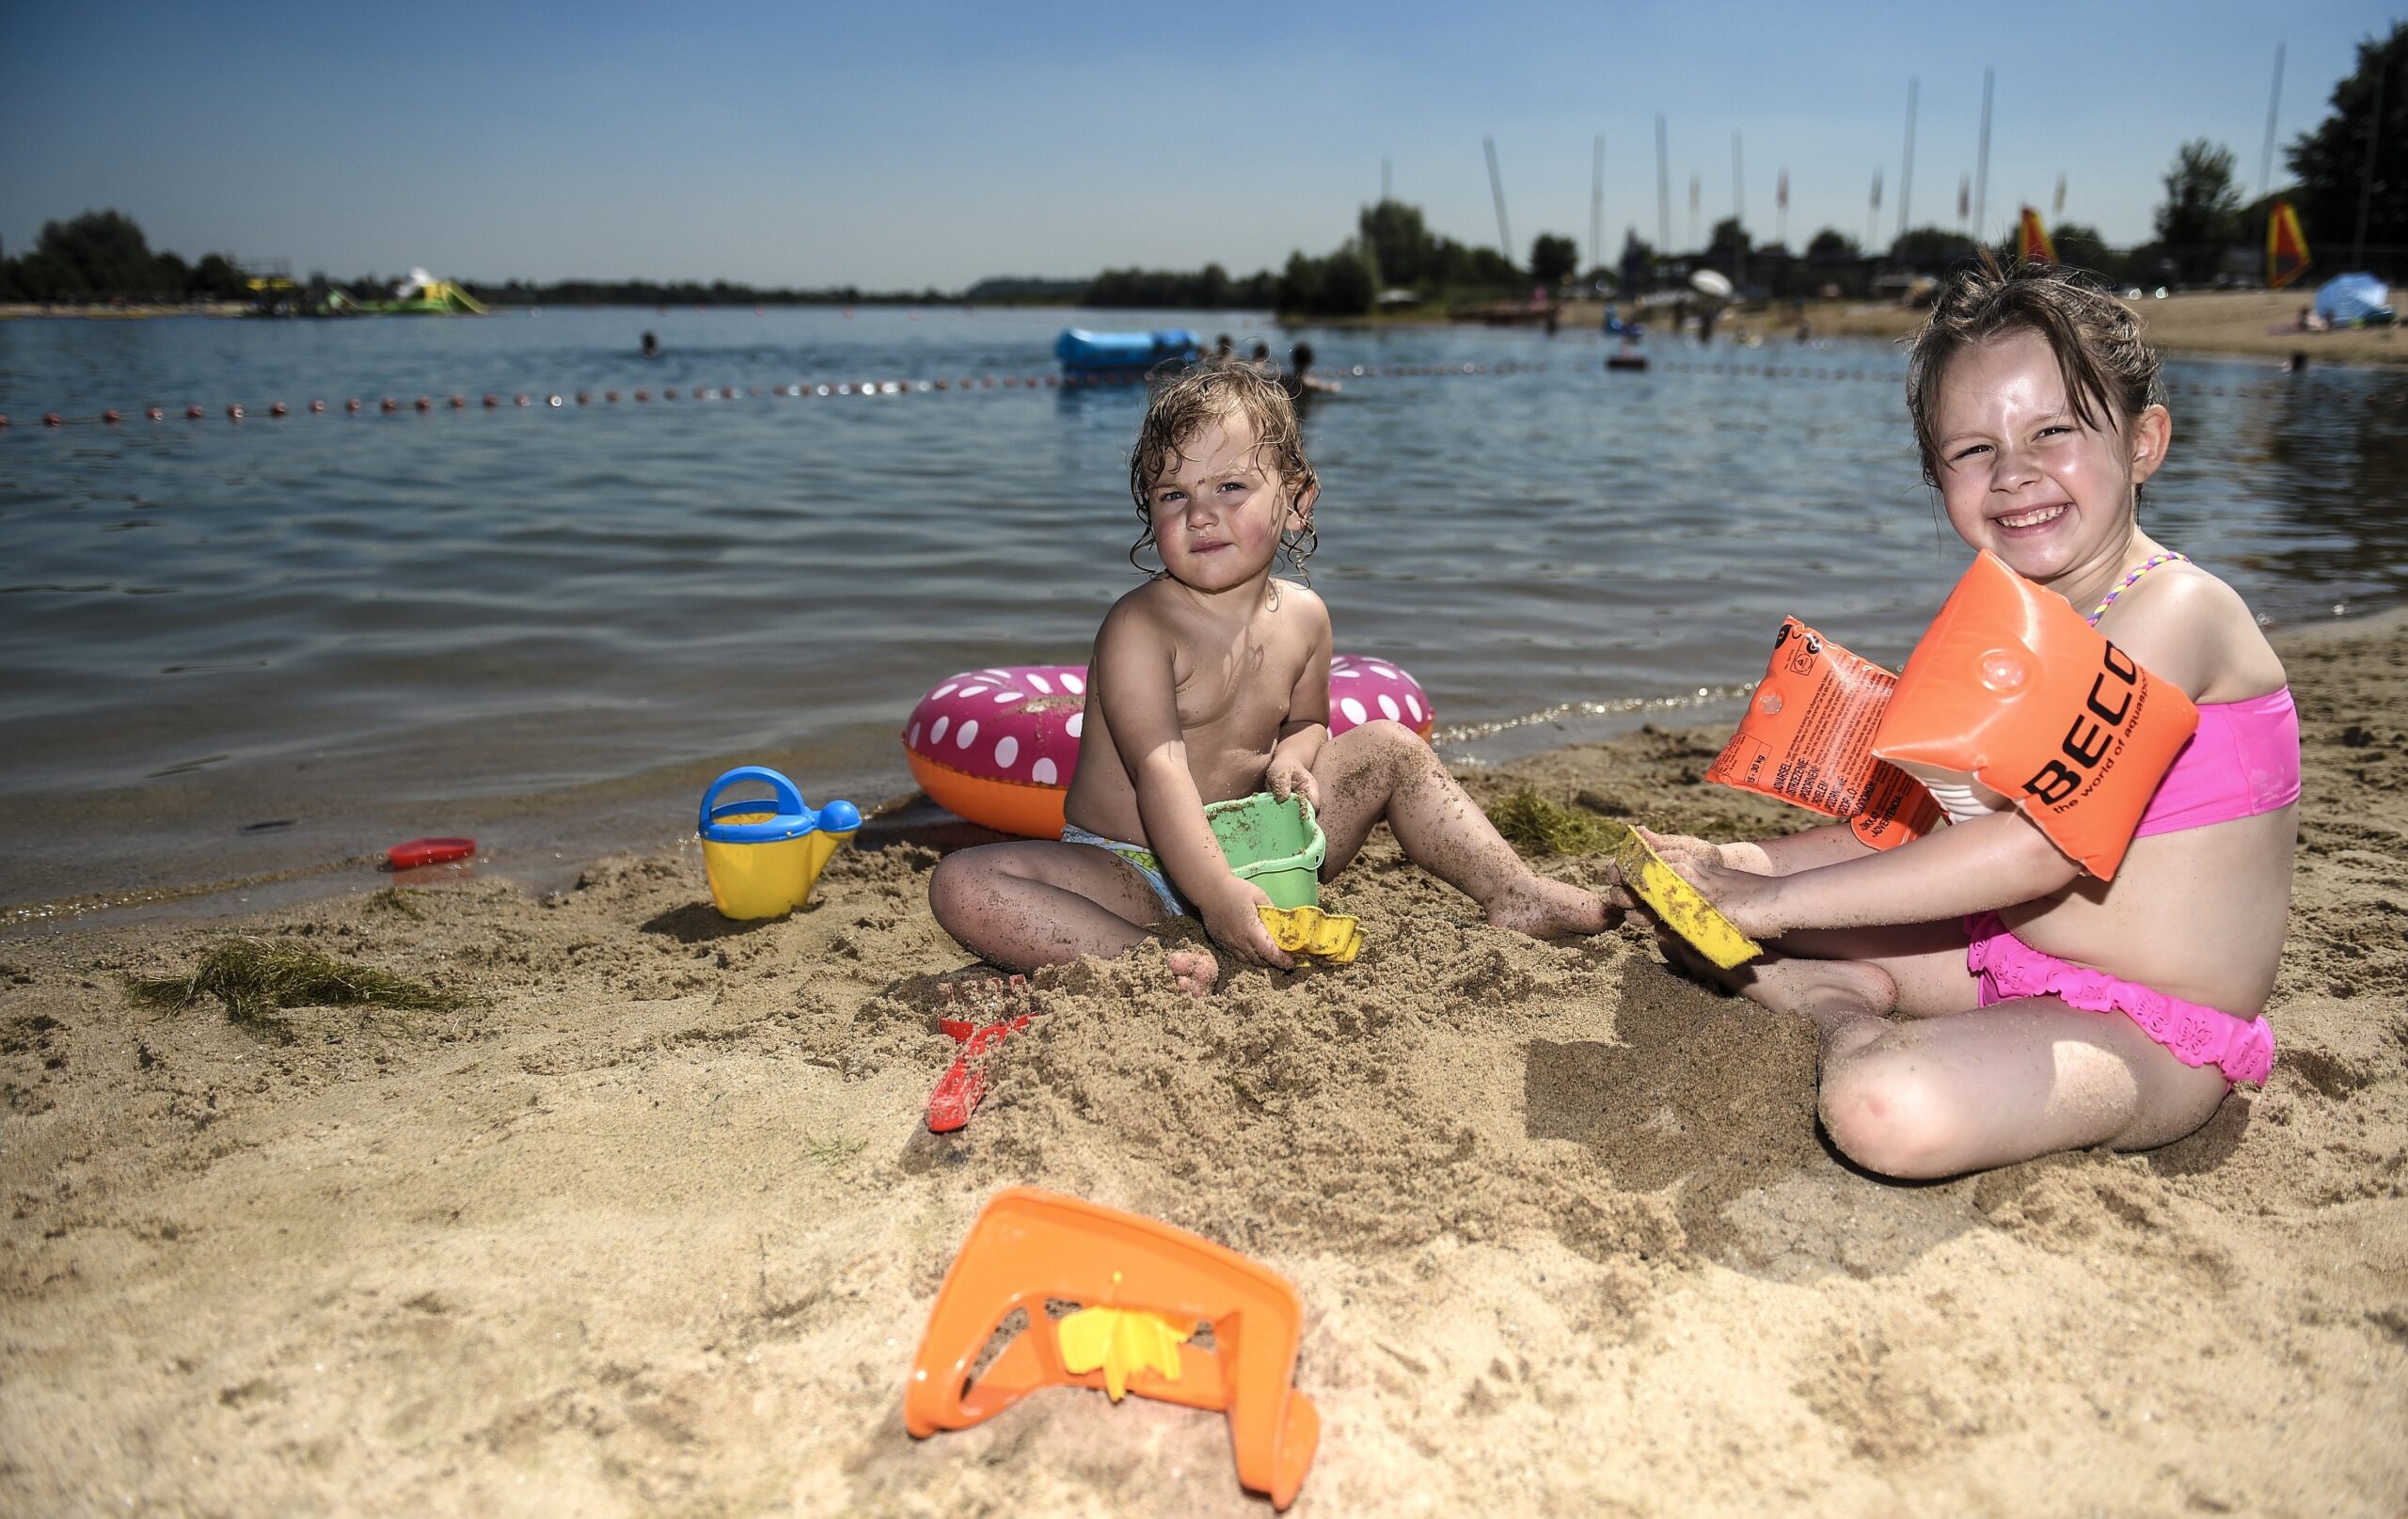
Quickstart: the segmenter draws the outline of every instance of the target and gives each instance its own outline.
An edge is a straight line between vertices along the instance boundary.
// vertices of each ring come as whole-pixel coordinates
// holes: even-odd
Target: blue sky
[[[2276,149],[2318,121],[2360,38],[2390,27],[2401,0],[2156,4],[1671,4],[1504,7],[1414,4],[1148,7],[1032,0],[1017,5],[642,6],[599,1],[555,7],[87,4],[0,7],[0,239],[20,252],[47,219],[113,205],[187,257],[216,248],[342,276],[420,264],[463,277],[721,277],[768,284],[957,288],[991,274],[1085,275],[1104,266],[1258,268],[1337,245],[1392,162],[1395,193],[1467,244],[1497,238],[1481,139],[1497,138],[1517,259],[1543,229],[1588,241],[1592,136],[1606,134],[1606,239],[1656,234],[1654,116],[1669,120],[1672,242],[1687,242],[1690,175],[1702,180],[1702,228],[1733,208],[1732,134],[1743,141],[1746,223],[1760,241],[1776,233],[1775,179],[1789,169],[1793,243],[1827,224],[1862,237],[1873,174],[1882,171],[1881,238],[1895,231],[1909,77],[1922,81],[1911,196],[1915,221],[1954,225],[1958,177],[1975,169],[1983,68],[1998,71],[1987,212],[1993,232],[2067,177],[2066,214],[2122,244],[2144,239],[2175,149],[2202,134],[2230,147],[2254,195],[2276,44],[2288,44]]]

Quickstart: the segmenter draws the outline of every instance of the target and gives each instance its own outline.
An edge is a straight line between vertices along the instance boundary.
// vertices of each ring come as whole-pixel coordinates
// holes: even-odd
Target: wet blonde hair
[[[1924,325],[1912,340],[1909,352],[1908,400],[1926,485],[1940,485],[1936,419],[1941,386],[1950,364],[1968,350],[1997,338],[2030,332],[2046,340],[2058,364],[2074,415],[2084,426],[2121,429],[2151,404],[2164,404],[2160,356],[2143,340],[2138,321],[2123,303],[2081,273],[2053,265],[2020,262],[2004,268],[1987,248],[1976,261],[1945,281]]]
[[[1131,461],[1130,490],[1143,529],[1129,556],[1133,564],[1149,574],[1137,556],[1155,544],[1149,494],[1156,480],[1207,424],[1236,417],[1245,419],[1254,431],[1256,455],[1277,474],[1292,505],[1319,487],[1317,473],[1305,456],[1295,408],[1276,378],[1252,366],[1206,363],[1176,373],[1154,388]],[[1317,531],[1308,514],[1300,529],[1282,529],[1279,557],[1300,576],[1317,545]]]

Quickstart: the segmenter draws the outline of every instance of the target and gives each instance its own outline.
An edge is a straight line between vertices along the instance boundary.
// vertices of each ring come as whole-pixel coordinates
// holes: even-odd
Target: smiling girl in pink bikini
[[[1942,1177],[2081,1147],[2154,1147],[2192,1132],[2213,1113],[2234,1082],[2263,1083],[2273,1046],[2260,1011],[2273,986],[2290,897],[2299,784],[2298,721],[2280,662],[2235,591],[2143,530],[2136,517],[2142,486],[2162,466],[2173,432],[2155,355],[2122,305],[2072,274],[2039,265],[2004,272],[1988,261],[1945,287],[1910,353],[1909,405],[1925,471],[1959,536],[2079,609],[2127,656],[2196,702],[2200,723],[2160,783],[2111,882],[2089,877],[2018,811],[1980,812],[1884,853],[1874,853],[1843,823],[1757,845],[1663,840],[1673,863],[1771,954],[1736,973],[1710,973],[1766,1006],[1807,1016],[1820,1030],[1820,1115],[1835,1145],[1867,1169],[1897,1177]]]

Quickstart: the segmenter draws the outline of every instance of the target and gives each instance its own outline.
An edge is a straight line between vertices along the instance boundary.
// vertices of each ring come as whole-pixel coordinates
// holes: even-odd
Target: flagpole
[[[1507,219],[1505,203],[1493,136],[1486,136],[1483,140],[1488,170],[1500,237],[1500,250],[1509,264],[1513,261],[1514,253]]]
[[[1734,186],[1735,220],[1744,232],[1744,184],[1741,139],[1740,133],[1735,129],[1733,135]]]
[[[2371,106],[2368,119],[2367,149],[2364,158],[2361,198],[2354,236],[2351,268],[2363,268],[2375,163],[2383,121],[2384,96],[2390,60],[2384,52],[2378,50]]]
[[[1604,135],[1601,132],[1595,135],[1592,161],[1592,186],[1590,251],[1591,268],[1602,267],[1601,237]]]
[[[2270,94],[2270,102],[2261,154],[2260,198],[2264,198],[2271,191],[2271,165],[2274,143],[2287,43],[2278,42]]]
[[[1906,127],[1905,149],[1899,195],[1898,235],[1903,237],[1909,229],[1909,202],[1919,88],[1919,78],[1910,78]]]
[[[1986,210],[1987,176],[1989,150],[1994,68],[1986,68],[1979,144],[1979,154],[1973,212],[1973,238],[1977,245],[1986,240]]]
[[[1658,171],[1659,229],[1658,256],[1670,256],[1669,187],[1665,116],[1659,112],[1656,118],[1656,152]]]

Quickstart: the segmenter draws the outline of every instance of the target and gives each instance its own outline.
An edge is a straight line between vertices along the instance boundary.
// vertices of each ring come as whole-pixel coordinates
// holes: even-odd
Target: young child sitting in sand
[[[1132,463],[1131,488],[1144,530],[1130,556],[1154,547],[1164,568],[1114,604],[1095,640],[1078,765],[1068,793],[1063,840],[1004,843],[958,852],[939,863],[929,893],[937,921],[982,959],[1015,971],[1125,952],[1154,924],[1194,914],[1218,947],[1243,963],[1291,967],[1255,910],[1270,898],[1232,873],[1204,815],[1205,804],[1262,792],[1307,799],[1326,837],[1323,880],[1341,871],[1384,817],[1411,859],[1482,904],[1490,924],[1536,936],[1601,930],[1607,910],[1595,894],[1530,872],[1418,736],[1395,721],[1372,720],[1333,739],[1328,730],[1332,625],[1318,595],[1271,573],[1282,554],[1298,570],[1313,544],[1319,481],[1304,455],[1294,411],[1275,378],[1247,364],[1200,367],[1161,387],[1150,401]],[[1181,987],[1200,996],[1219,973],[1211,952],[1184,947],[1168,957]]]
[[[1820,1114],[1837,1147],[1872,1171],[1897,1177],[1942,1177],[2082,1147],[2150,1147],[2182,1137],[2208,1120],[2234,1081],[2263,1083],[2273,1052],[2260,1012],[2274,982],[2291,889],[2299,767],[2297,720],[2281,665],[2239,593],[2147,534],[2136,520],[2141,486],[2163,465],[2172,431],[2158,364],[2129,310],[2076,276],[2040,265],[2004,271],[1988,261],[1946,286],[1911,349],[1908,399],[1926,479],[1962,539],[2068,602],[2147,672],[2179,687],[2198,704],[2200,724],[2154,793],[2113,882],[2088,878],[2019,811],[1982,813],[1877,855],[1841,823],[1759,845],[1663,840],[1668,858],[1753,938],[1777,938],[1763,959],[1732,973],[1676,954],[1766,1006],[1808,1017],[1820,1030]],[[2211,1063],[2192,1065],[2144,1029],[2135,1013],[2162,1029],[2184,1029]]]

